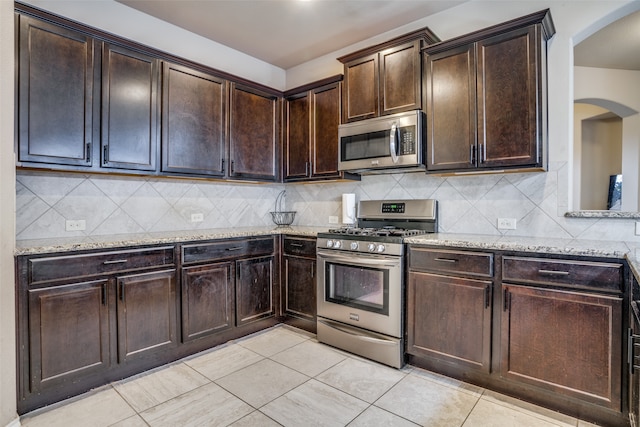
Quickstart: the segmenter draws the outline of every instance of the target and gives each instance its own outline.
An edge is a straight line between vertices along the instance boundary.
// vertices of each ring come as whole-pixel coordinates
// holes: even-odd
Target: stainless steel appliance
[[[318,234],[317,245],[318,278],[317,295],[317,337],[319,341],[397,368],[404,364],[403,352],[404,273],[405,237],[437,231],[437,203],[434,199],[385,201],[381,200],[360,201],[358,212],[358,226],[354,228],[341,228]]]
[[[357,173],[377,173],[392,172],[400,169],[404,171],[425,170],[424,157],[424,113],[418,110],[401,113],[345,124],[339,126],[339,170]]]

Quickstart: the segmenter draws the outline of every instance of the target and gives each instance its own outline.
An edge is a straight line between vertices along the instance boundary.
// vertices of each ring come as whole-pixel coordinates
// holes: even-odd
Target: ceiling
[[[351,0],[347,1],[327,0],[182,0],[116,0],[121,3],[281,68],[287,69],[316,58],[460,4],[466,1],[440,0]]]
[[[580,66],[634,70],[640,70],[640,10],[622,18],[603,28],[574,47],[574,64]]]
[[[116,0],[121,3],[138,10],[281,68],[288,69],[300,64],[461,4],[468,0],[375,0],[172,0]],[[640,11],[615,21],[575,46],[574,65],[593,67],[640,70]]]

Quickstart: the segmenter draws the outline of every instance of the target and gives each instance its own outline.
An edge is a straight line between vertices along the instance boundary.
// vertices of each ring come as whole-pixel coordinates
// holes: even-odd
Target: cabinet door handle
[[[119,260],[108,260],[103,262],[103,265],[119,264],[123,264],[128,262],[128,260],[126,259],[121,259]]]
[[[221,159],[221,171],[224,175],[225,169],[225,159],[223,159],[225,158]]]
[[[476,147],[475,145],[471,145],[470,148],[470,163],[471,165],[475,165],[475,159]]]
[[[123,282],[120,282],[120,300],[123,302],[125,302],[125,286]]]
[[[227,251],[234,251],[241,250],[242,248],[242,246],[238,246],[240,247],[232,247],[224,249]]]
[[[503,294],[503,311],[505,311],[505,312],[510,309],[510,294],[508,290],[508,289],[505,288]]]
[[[311,266],[311,270],[310,268],[311,272],[310,270],[311,276],[309,277],[313,278],[315,274],[314,275],[315,269],[315,261],[312,261]]]
[[[103,164],[107,164],[108,162],[108,145],[105,145],[103,148]]]
[[[91,142],[87,142],[86,147],[86,161],[87,163],[91,162]]]
[[[559,271],[551,270],[539,269],[538,272],[540,275],[553,276],[568,276],[570,273],[567,271]]]
[[[106,306],[106,299],[107,301],[106,294],[106,283],[103,283],[101,289],[101,295],[102,305],[105,306]]]
[[[435,258],[434,261],[441,262],[451,263],[455,263],[459,261],[457,259],[445,258]]]
[[[484,290],[485,306],[485,308],[489,308],[490,306],[491,287],[491,285],[487,285]]]

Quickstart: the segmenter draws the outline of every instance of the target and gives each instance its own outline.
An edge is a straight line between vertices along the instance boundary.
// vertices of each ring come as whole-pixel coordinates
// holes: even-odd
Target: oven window
[[[327,262],[326,267],[325,278],[325,299],[330,302],[385,315],[389,313],[389,271],[386,269],[363,267],[333,263]]]

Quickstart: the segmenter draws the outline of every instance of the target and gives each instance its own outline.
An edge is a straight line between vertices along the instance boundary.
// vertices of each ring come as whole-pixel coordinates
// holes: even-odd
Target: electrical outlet
[[[498,218],[497,221],[497,227],[498,229],[509,230],[515,230],[516,228],[516,218]]]
[[[86,221],[84,220],[66,220],[65,225],[65,230],[68,231],[81,231],[86,229]]]
[[[191,215],[191,222],[193,223],[197,222],[201,222],[204,220],[204,216],[203,213],[194,213],[192,214]]]
[[[338,216],[329,216],[329,224],[338,224]]]

